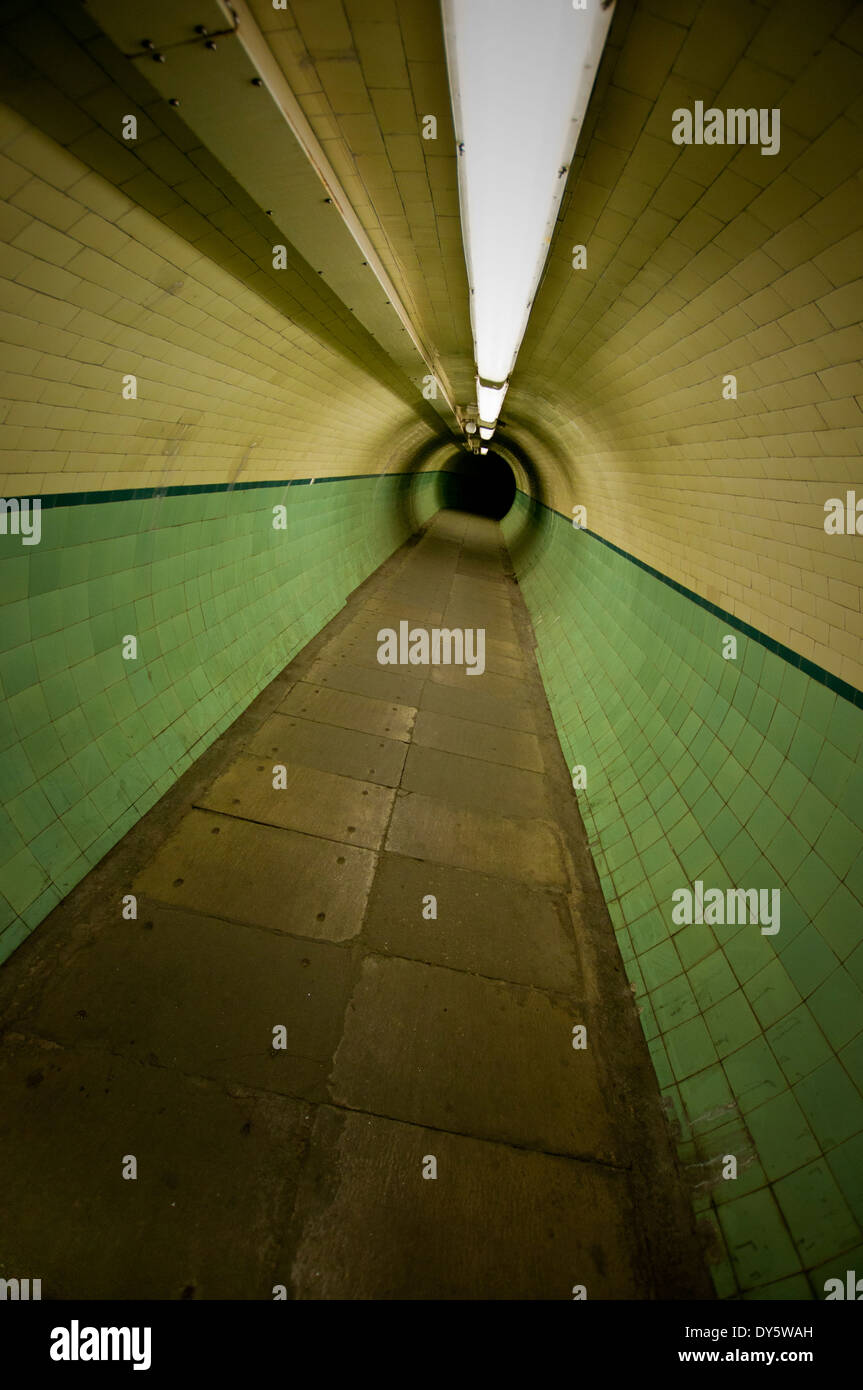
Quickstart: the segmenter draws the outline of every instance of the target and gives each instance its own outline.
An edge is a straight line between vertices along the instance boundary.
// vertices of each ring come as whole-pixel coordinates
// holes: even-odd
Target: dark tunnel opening
[[[457,509],[499,521],[506,516],[513,504],[516,492],[516,482],[511,468],[503,457],[490,449],[487,454],[463,453],[453,459],[441,477],[441,507]]]
[[[489,450],[489,454],[471,458],[463,451],[450,453],[446,462],[434,468],[434,456],[440,452],[440,438],[432,438],[400,468],[400,485],[393,500],[399,519],[399,526],[406,534],[420,536],[428,520],[421,499],[426,468],[430,461],[437,480],[435,492],[435,507],[464,509],[464,502],[457,501],[458,476],[468,476],[462,462],[484,464],[493,456],[505,463],[512,476],[513,501],[496,520],[503,520],[509,529],[506,540],[511,566],[522,576],[529,572],[542,548],[551,513],[547,505],[543,481],[530,455],[518,441],[508,434],[500,437],[506,451]],[[476,468],[472,473],[477,482],[491,481],[495,473],[501,478],[501,470],[487,471]],[[449,489],[452,500],[444,500],[444,487]],[[491,515],[482,504],[479,515]],[[516,468],[520,469],[523,479],[519,486]],[[520,491],[525,504],[523,508],[518,507]],[[509,455],[514,460],[511,466],[507,461]]]

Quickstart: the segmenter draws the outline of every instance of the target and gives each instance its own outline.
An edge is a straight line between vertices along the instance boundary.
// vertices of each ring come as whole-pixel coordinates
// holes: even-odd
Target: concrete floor
[[[593,1299],[712,1296],[644,1043],[533,657],[532,631],[495,522],[444,512],[357,591],[344,609],[0,970],[3,1043],[0,1066],[0,1275],[43,1279],[43,1298],[271,1298],[277,1284],[297,1299],[570,1299],[577,1284]],[[474,677],[455,667],[381,667],[375,634],[406,618],[418,625],[487,629],[486,673]],[[121,899],[137,894],[138,920],[122,920]],[[587,1049],[572,1048],[573,1025],[587,1025]],[[275,763],[287,767],[287,789],[272,789]],[[437,897],[437,919],[422,916],[427,894]],[[121,1176],[128,1155],[137,1158],[137,1179]],[[276,1026],[286,1029],[286,1048],[272,1046]]]

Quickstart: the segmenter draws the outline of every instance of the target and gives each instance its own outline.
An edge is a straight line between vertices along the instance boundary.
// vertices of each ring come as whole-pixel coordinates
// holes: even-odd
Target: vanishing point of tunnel
[[[807,1302],[863,1295],[863,327],[863,6],[844,0],[253,0],[6,0],[0,31],[0,491],[0,1301],[659,1300]]]

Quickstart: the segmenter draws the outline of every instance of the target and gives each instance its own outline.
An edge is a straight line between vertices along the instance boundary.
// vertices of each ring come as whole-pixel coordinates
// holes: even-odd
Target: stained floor
[[[0,972],[4,1035],[0,1066],[0,1276],[42,1278],[43,1298],[236,1298],[363,1299],[571,1299],[580,1286],[590,1299],[712,1296],[653,1075],[535,663],[531,628],[496,522],[445,511],[355,592],[347,606],[47,920]],[[377,633],[406,619],[412,626],[486,629],[486,668],[379,665]],[[137,898],[136,918],[122,916],[126,895]],[[572,1046],[577,1026],[586,1028],[585,1047]]]

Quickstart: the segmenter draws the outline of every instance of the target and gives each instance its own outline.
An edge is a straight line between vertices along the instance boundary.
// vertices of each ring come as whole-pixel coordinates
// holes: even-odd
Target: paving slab
[[[517,642],[517,631],[511,618],[501,614],[490,613],[460,605],[456,607],[447,607],[440,625],[447,628],[484,628],[488,640],[511,643]]]
[[[266,721],[249,741],[247,748],[251,756],[263,756],[276,762],[296,764],[388,786],[398,786],[408,746],[400,740],[371,735],[276,712]]]
[[[310,683],[408,706],[416,707],[428,673],[424,668],[380,664],[375,658],[365,666],[354,665],[344,656],[317,661],[309,670],[308,679]],[[373,653],[378,650],[376,642],[372,648]],[[416,675],[418,668],[423,674]]]
[[[475,621],[486,622],[491,627],[495,621],[512,626],[514,622],[513,608],[506,593],[493,594],[487,591],[470,593],[465,589],[462,593],[452,592],[445,608],[445,615],[460,612],[470,616]]]
[[[450,593],[453,598],[466,598],[470,600],[487,598],[497,601],[512,601],[514,586],[512,580],[496,565],[483,577],[468,577],[456,570],[451,578]]]
[[[407,675],[423,683],[437,670],[450,669],[445,667],[420,667],[402,666],[382,667],[377,658],[379,647],[376,628],[356,629],[352,625],[324,648],[320,657],[305,675],[311,683],[323,683],[316,680],[317,674],[333,668],[333,663],[344,662],[365,670],[390,672],[394,675]],[[485,673],[495,673],[522,681],[526,678],[527,668],[515,644],[486,639],[485,650]],[[429,623],[426,628],[441,625]]]
[[[391,788],[300,765],[269,762],[246,756],[240,758],[199,797],[197,807],[376,850],[380,844],[390,815],[394,794]],[[277,776],[280,780],[280,787],[273,786]],[[273,768],[285,769],[276,773]]]
[[[298,1244],[287,1279],[297,1299],[338,1300],[571,1300],[576,1283],[585,1286],[588,1299],[629,1299],[643,1296],[644,1284],[625,1179],[615,1171],[542,1153],[534,1153],[389,1120],[322,1108],[317,1114],[297,1206]],[[436,1179],[423,1179],[429,1156],[436,1160]]]
[[[460,557],[456,569],[457,576],[481,580],[502,573],[502,563],[499,552],[495,553],[479,554],[468,557]]]
[[[471,692],[480,692],[485,696],[522,706],[528,706],[535,697],[535,690],[526,683],[524,675],[520,677],[496,673],[486,669],[480,674],[469,674],[465,668],[453,665],[445,666],[441,665],[432,669],[430,678],[436,684],[451,686]]]
[[[443,799],[412,792],[402,792],[397,796],[386,840],[386,849],[413,857],[532,883],[564,888],[568,879],[554,827],[542,819],[506,818],[498,814],[459,807]]]
[[[507,643],[486,643],[485,660],[486,672],[510,676],[520,680],[526,679],[528,671],[523,660],[504,654]]]
[[[429,680],[423,689],[419,703],[421,710],[490,726],[527,733],[536,733],[537,725],[529,703],[526,699],[513,700],[497,698],[486,690],[484,676],[466,681],[452,682]]]
[[[451,590],[453,594],[463,593],[470,597],[477,595],[491,594],[498,595],[502,593],[511,598],[514,588],[513,582],[504,571],[499,559],[492,566],[487,577],[478,579],[467,577],[456,567],[452,577]]]
[[[333,1101],[346,1107],[480,1138],[496,1139],[524,1147],[611,1163],[622,1162],[609,1107],[614,1104],[613,1091],[607,1088],[600,1029],[593,1044],[582,1050],[572,1048],[572,1026],[586,1022],[585,1009],[538,990],[394,957],[367,956],[347,1010],[343,1037],[337,1050],[330,1083]],[[588,1026],[589,1043],[595,1030]]]
[[[357,616],[359,621],[375,620],[380,625],[392,625],[392,620],[411,617],[420,621],[436,621],[440,619],[450,596],[448,581],[441,587],[436,580],[417,574],[411,580],[402,576],[398,581],[380,590],[376,597],[358,610]]]
[[[295,714],[341,727],[408,741],[414,724],[416,709],[398,704],[313,685],[306,682],[299,682],[279,705],[279,712]]]
[[[338,662],[345,662],[352,666],[370,671],[378,671],[382,669],[377,659],[378,645],[375,634],[370,630],[359,633],[351,626],[328,642],[322,650],[319,659],[310,670],[331,670]],[[312,680],[312,684],[321,684]]]
[[[366,912],[362,936],[376,953],[397,955],[543,989],[581,995],[583,984],[575,935],[565,899],[560,892],[385,852],[381,857]],[[429,917],[429,894],[434,898],[435,917]]]
[[[37,1005],[17,1026],[68,1046],[96,1047],[150,1065],[318,1100],[325,1098],[330,1060],[339,1039],[352,970],[350,950],[329,943],[300,939],[167,907],[142,898],[137,921],[120,921],[114,930],[103,931],[74,954],[48,978]],[[274,1027],[286,1029],[274,1048]]]
[[[311,1116],[307,1104],[272,1094],[224,1090],[219,1084],[89,1049],[69,1050],[43,1041],[6,1039],[0,1061],[0,1184],[3,1204],[2,1267],[42,1278],[42,1299],[271,1299],[279,1229],[289,1220]],[[136,1180],[121,1177],[127,1154],[138,1160]]]
[[[544,772],[544,765],[539,742],[535,735],[502,727],[421,709],[417,716],[413,739],[416,744],[489,761],[502,763],[537,772]]]
[[[545,789],[545,779],[539,774],[504,764],[487,762],[412,744],[405,763],[401,785],[406,790],[435,797],[452,805],[492,813],[506,817],[537,818],[550,815]]]
[[[391,591],[364,603],[359,611],[363,615],[383,626],[393,625],[390,620],[397,614],[395,626],[401,618],[414,622],[436,622],[442,614],[447,597],[446,593],[437,596],[430,592],[427,602],[416,598],[411,603],[400,599],[398,594]]]
[[[178,907],[304,937],[335,941],[347,940],[358,934],[375,867],[374,855],[368,850],[203,811],[191,810],[133,882],[132,891]]]

